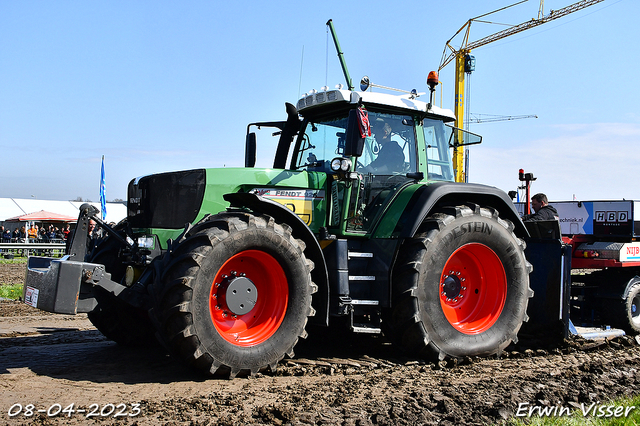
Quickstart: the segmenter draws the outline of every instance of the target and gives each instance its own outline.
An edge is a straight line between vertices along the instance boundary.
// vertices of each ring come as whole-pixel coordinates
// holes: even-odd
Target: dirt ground
[[[407,425],[440,424],[446,425],[499,424],[519,414],[538,416],[545,410],[550,414],[579,417],[584,409],[590,417],[607,416],[606,403],[609,399],[640,394],[640,347],[635,338],[624,337],[598,342],[572,340],[544,349],[513,345],[499,358],[465,360],[445,365],[435,365],[403,356],[381,338],[360,336],[337,339],[324,333],[313,333],[296,347],[296,358],[282,361],[276,373],[260,373],[257,377],[228,380],[204,379],[157,348],[132,349],[120,347],[102,337],[83,314],[75,316],[47,314],[20,303],[0,300],[0,424],[35,424],[204,425]],[[0,265],[0,283],[24,279],[24,266]],[[567,414],[577,408],[578,414]]]
[[[11,264],[0,264],[0,284],[21,284],[24,282],[25,274],[25,264],[19,263],[15,263]]]

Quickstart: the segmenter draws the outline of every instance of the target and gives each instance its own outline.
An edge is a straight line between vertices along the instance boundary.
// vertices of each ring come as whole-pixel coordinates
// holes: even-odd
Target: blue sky
[[[243,165],[245,128],[249,122],[285,119],[284,102],[294,103],[306,91],[345,82],[325,22],[332,18],[352,77],[356,83],[366,74],[375,84],[427,92],[426,75],[438,67],[445,43],[468,19],[516,2],[503,0],[399,1],[232,1],[0,1],[0,183],[0,197],[70,200],[78,198],[99,200],[100,160],[105,155],[107,199],[126,198],[126,187],[131,178],[152,173],[203,167],[230,167]],[[476,68],[470,83],[470,109],[472,113],[506,115],[536,114],[539,118],[470,125],[470,130],[484,136],[482,145],[471,147],[469,180],[509,190],[516,188],[519,167],[538,176],[532,190],[546,192],[551,200],[582,199],[640,199],[638,180],[640,125],[637,43],[640,33],[636,20],[640,10],[638,0],[606,0],[601,3],[475,50]],[[531,0],[486,18],[499,23],[516,24],[538,16],[539,0]],[[441,71],[443,108],[453,108],[453,63]],[[505,26],[474,23],[471,28],[471,41],[500,30]],[[545,0],[545,13],[570,5],[574,0]]]

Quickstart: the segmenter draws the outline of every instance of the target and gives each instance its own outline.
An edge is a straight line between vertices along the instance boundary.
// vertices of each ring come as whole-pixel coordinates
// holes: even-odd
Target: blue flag
[[[105,186],[105,179],[104,160],[104,156],[102,156],[101,178],[100,185],[100,197],[102,216],[102,218],[103,222],[106,218],[107,211],[106,210]]]

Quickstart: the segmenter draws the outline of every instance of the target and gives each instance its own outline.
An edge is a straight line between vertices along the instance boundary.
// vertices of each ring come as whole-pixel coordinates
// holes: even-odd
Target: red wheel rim
[[[440,278],[440,303],[444,314],[451,325],[457,330],[465,334],[477,334],[486,331],[492,327],[499,317],[504,307],[507,291],[507,280],[502,262],[495,252],[485,245],[478,243],[471,243],[458,248],[447,261]]]
[[[209,301],[210,312],[212,321],[216,329],[225,340],[237,346],[247,347],[257,345],[269,339],[278,329],[284,318],[288,303],[289,292],[287,279],[283,269],[276,259],[263,251],[255,250],[246,250],[235,255],[225,262],[218,271],[212,284]],[[251,310],[243,314],[234,313],[233,304],[227,302],[227,290],[233,284],[233,280],[241,277],[245,278],[257,293],[255,304]]]

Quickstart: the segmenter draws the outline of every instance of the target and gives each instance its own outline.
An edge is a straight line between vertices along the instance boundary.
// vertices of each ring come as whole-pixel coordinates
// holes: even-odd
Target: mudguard
[[[454,206],[469,203],[475,203],[482,206],[495,208],[499,213],[501,218],[510,220],[515,226],[515,234],[520,238],[528,237],[529,234],[511,200],[505,192],[497,188],[479,184],[444,182],[440,182],[429,185],[425,185],[415,192],[395,228],[394,234],[401,238],[409,238],[413,237],[424,220],[436,206]]]

